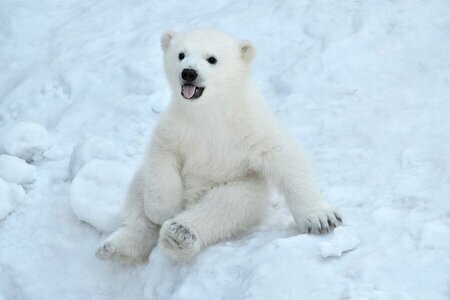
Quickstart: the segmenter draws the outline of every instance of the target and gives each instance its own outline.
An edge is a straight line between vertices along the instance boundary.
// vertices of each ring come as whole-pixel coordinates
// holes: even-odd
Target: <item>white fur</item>
[[[168,32],[161,37],[167,79],[172,89],[172,101],[160,120],[154,132],[141,169],[137,173],[129,192],[125,218],[123,226],[102,243],[97,253],[99,258],[117,258],[129,261],[142,261],[147,257],[158,238],[162,247],[169,256],[176,260],[188,260],[203,248],[232,236],[249,228],[261,219],[267,206],[270,182],[275,184],[283,194],[301,233],[324,233],[330,231],[341,222],[339,215],[327,204],[321,200],[307,163],[297,145],[278,124],[266,106],[264,100],[252,83],[249,77],[249,70],[255,51],[250,42],[239,42],[221,33],[208,30],[197,30],[183,33]],[[182,97],[180,75],[184,68],[196,69],[205,89],[202,96],[195,100],[187,100]],[[212,66],[206,59],[210,56],[215,56],[218,62]],[[185,58],[181,61],[177,58],[180,52],[185,52]]]

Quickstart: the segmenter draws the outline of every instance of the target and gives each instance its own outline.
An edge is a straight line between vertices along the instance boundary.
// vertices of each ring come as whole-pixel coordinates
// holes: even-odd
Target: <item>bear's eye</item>
[[[217,59],[214,57],[212,56],[208,58],[207,61],[211,64],[216,64],[217,63]]]
[[[183,60],[185,57],[185,55],[182,51],[180,54],[179,52],[178,58],[179,56],[179,60]]]

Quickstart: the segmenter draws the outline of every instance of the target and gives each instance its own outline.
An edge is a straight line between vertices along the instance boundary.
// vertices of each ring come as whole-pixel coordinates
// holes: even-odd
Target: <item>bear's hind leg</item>
[[[140,170],[135,176],[130,187],[127,198],[124,211],[124,222],[119,228],[101,243],[97,250],[96,255],[99,259],[112,259],[128,263],[141,262],[147,260],[151,251],[157,242],[159,233],[160,226],[153,223],[145,216],[144,209],[143,180]]]
[[[202,248],[228,238],[243,231],[256,224],[260,221],[268,204],[268,192],[265,180],[256,176],[243,180],[229,183],[211,189],[202,199],[199,203],[179,214],[164,223],[160,232],[160,243],[164,251],[172,258],[179,261],[186,261],[199,252]]]
[[[156,244],[158,235],[159,226],[153,225],[153,228],[150,224],[146,225],[143,224],[139,227],[122,226],[101,243],[97,250],[96,255],[98,259],[111,259],[127,263],[138,263],[146,261],[151,251]]]

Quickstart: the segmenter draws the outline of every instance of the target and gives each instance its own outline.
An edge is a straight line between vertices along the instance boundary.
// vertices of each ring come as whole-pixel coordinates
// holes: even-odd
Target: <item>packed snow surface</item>
[[[4,180],[0,178],[0,220],[2,220],[6,218],[13,210],[13,208],[11,190],[10,184]]]
[[[20,186],[0,179],[0,283],[0,299],[372,299],[448,299],[450,266],[450,4],[444,0],[418,1],[280,1],[162,1],[76,0],[60,1],[2,0],[0,6],[0,152],[28,161],[37,167],[34,182]],[[170,94],[163,72],[159,36],[167,29],[183,30],[196,27],[214,27],[239,38],[252,40],[257,50],[253,76],[277,118],[304,147],[313,165],[324,198],[343,213],[345,235],[333,234],[322,236],[299,235],[283,200],[274,193],[271,209],[264,223],[250,233],[210,247],[188,264],[174,264],[156,247],[145,265],[130,266],[97,260],[94,255],[98,243],[116,223],[101,221],[111,202],[120,204],[125,190],[126,174],[116,169],[113,173],[98,173],[98,159],[124,165],[132,171],[140,162],[150,133]],[[89,143],[94,136],[106,140],[104,152]],[[334,257],[323,258],[324,244],[328,251]],[[346,242],[360,240],[353,250]],[[81,210],[71,209],[74,203],[84,206]],[[13,190],[28,194],[19,197]]]
[[[69,166],[70,173],[73,178],[83,166],[90,161],[94,159],[107,160],[118,160],[123,153],[119,151],[120,149],[114,142],[105,138],[101,137],[92,137],[76,145],[73,150],[70,161]]]
[[[16,184],[8,182],[0,178],[0,221],[6,218],[16,207],[24,202],[26,196],[24,191],[22,187]]]
[[[327,257],[339,257],[345,252],[355,249],[359,243],[359,239],[350,232],[343,227],[339,225],[334,231],[334,236],[330,241],[326,242],[322,242],[320,245],[320,251],[322,256],[326,258]]]

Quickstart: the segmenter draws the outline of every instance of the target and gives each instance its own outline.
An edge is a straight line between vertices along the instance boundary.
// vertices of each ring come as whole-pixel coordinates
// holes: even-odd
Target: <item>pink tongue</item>
[[[183,85],[182,90],[183,95],[188,99],[191,99],[193,96],[195,92],[196,87],[193,85],[189,85],[185,84],[187,85]]]

